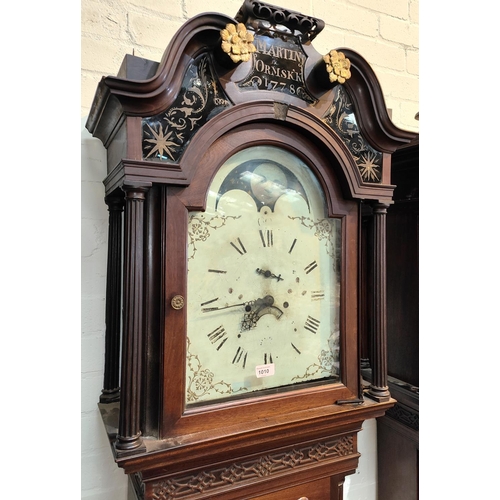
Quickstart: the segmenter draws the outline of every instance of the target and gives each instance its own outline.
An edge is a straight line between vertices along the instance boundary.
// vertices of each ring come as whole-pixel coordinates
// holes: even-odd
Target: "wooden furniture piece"
[[[110,212],[107,289],[105,379],[99,405],[117,463],[129,476],[140,499],[341,499],[345,475],[354,473],[358,463],[357,436],[365,419],[380,417],[395,404],[388,387],[386,341],[386,212],[392,202],[391,155],[398,147],[411,141],[415,134],[398,129],[389,119],[377,78],[365,60],[350,49],[333,50],[323,57],[310,44],[324,26],[323,21],[262,2],[246,0],[234,19],[210,12],[188,20],[170,42],[160,63],[126,55],[117,77],[107,76],[99,83],[86,128],[107,147],[108,174],[103,183]],[[362,284],[361,216],[365,206],[374,213],[369,255],[373,266],[370,281]],[[363,389],[360,370],[362,323],[371,329],[372,384]],[[372,296],[369,315],[363,315],[363,294]],[[268,193],[258,189],[268,183]]]
[[[383,417],[377,420],[378,478],[379,497],[388,500],[406,499],[418,500],[419,404],[419,250],[418,230],[419,226],[419,144],[417,139],[393,153],[392,166],[392,183],[397,186],[394,192],[394,204],[387,216],[387,309],[388,313],[387,346],[388,385],[397,402]]]
[[[393,197],[394,204],[388,212],[386,233],[387,277],[387,357],[388,385],[391,395],[398,401],[377,422],[378,495],[385,500],[396,500],[403,498],[410,500],[418,500],[419,401],[419,284],[418,261],[419,239],[418,235],[419,221],[419,144],[417,136],[412,142],[398,149],[392,156],[391,181],[396,186]],[[366,209],[363,216],[362,259],[362,281],[369,281],[373,275],[371,257],[372,253],[370,235],[374,225],[373,213]],[[362,374],[365,380],[372,381],[371,354],[370,321],[369,308],[366,306],[362,331]],[[368,292],[362,297],[367,305],[372,301]]]

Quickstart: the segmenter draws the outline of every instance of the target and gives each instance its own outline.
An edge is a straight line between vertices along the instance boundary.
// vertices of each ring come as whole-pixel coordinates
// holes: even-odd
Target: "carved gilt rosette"
[[[351,77],[350,66],[351,65],[349,60],[342,52],[338,52],[335,50],[331,50],[329,53],[323,56],[323,59],[326,64],[326,70],[329,76],[330,83],[333,83],[337,81],[342,84]]]
[[[256,51],[256,47],[253,43],[254,39],[253,33],[247,31],[246,27],[243,23],[239,23],[236,25],[229,23],[224,30],[223,28],[220,33],[222,38],[221,47],[224,53],[228,54],[231,59],[235,64],[241,61],[245,62],[249,60],[252,53]]]

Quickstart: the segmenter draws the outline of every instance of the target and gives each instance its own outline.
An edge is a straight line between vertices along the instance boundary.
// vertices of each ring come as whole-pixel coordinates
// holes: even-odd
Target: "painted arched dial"
[[[219,168],[210,186],[206,211],[189,212],[188,235],[188,299],[187,322],[186,402],[189,406],[303,387],[297,384],[339,381],[340,337],[339,317],[340,299],[341,218],[329,218],[322,189],[308,166],[295,155],[275,146],[251,146],[233,155]]]

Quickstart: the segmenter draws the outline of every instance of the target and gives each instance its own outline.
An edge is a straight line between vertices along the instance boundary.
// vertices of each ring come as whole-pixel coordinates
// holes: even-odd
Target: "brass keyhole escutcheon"
[[[180,295],[175,295],[171,300],[171,305],[173,309],[178,310],[182,309],[184,307],[185,303],[184,297]]]

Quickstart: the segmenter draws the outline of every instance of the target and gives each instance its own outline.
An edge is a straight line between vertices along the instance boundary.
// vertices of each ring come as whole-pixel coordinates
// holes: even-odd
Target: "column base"
[[[119,402],[120,400],[120,388],[116,388],[116,389],[109,390],[103,389],[99,399],[99,402],[104,404],[108,403]]]
[[[391,396],[387,386],[382,388],[370,385],[368,389],[364,395],[375,401],[380,402],[388,402],[391,398]]]
[[[143,441],[142,434],[140,433],[136,435],[131,437],[117,436],[116,440],[114,444],[115,450],[117,455],[121,456],[125,454],[131,453],[135,453],[139,451],[145,451],[146,447]]]

